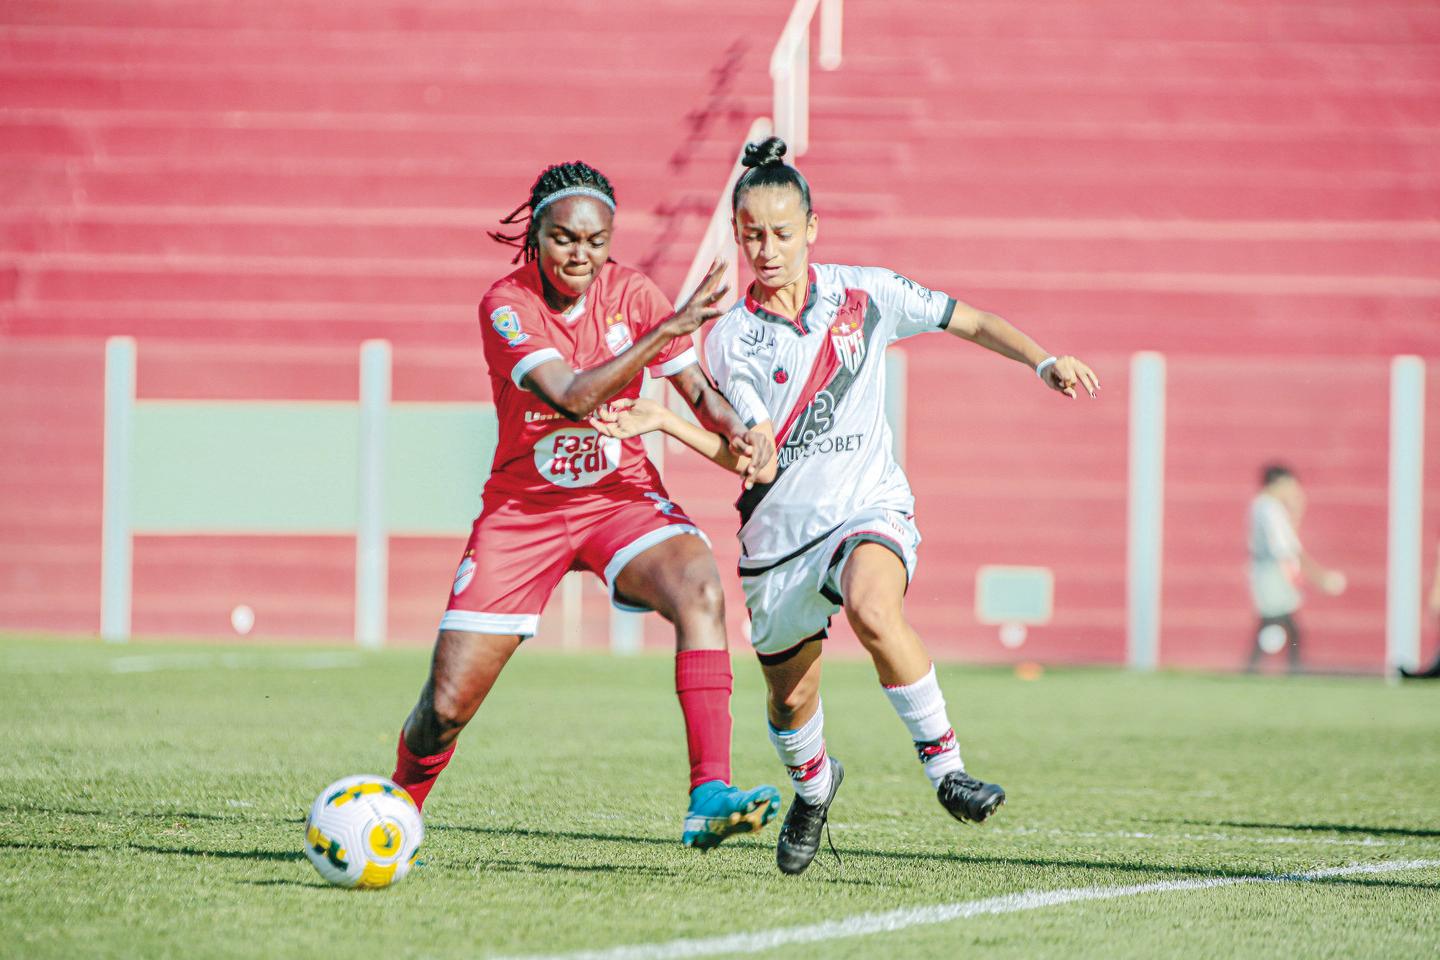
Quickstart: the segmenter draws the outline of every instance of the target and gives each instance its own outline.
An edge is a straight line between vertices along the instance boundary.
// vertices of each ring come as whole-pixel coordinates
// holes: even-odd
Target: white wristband
[[[1043,381],[1045,378],[1046,371],[1058,361],[1057,357],[1052,355],[1041,361],[1035,368],[1038,377]]]

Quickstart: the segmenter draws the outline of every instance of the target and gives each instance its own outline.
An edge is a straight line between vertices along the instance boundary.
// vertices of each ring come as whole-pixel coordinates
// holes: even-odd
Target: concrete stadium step
[[[496,211],[439,210],[389,211],[256,209],[252,208],[172,208],[134,207],[92,211],[0,208],[0,247],[14,254],[85,254],[165,257],[172,256],[252,256],[317,257],[340,264],[352,259],[392,258],[401,250],[413,258],[461,260],[503,272],[516,251],[491,241],[485,231],[500,228]],[[688,253],[662,244],[663,220],[652,213],[622,208],[612,249],[616,260],[631,265],[641,260],[690,263]]]
[[[340,159],[401,162],[418,159],[464,161],[504,170],[523,166],[513,150],[497,156],[496,144],[525,141],[524,169],[534,169],[543,158],[570,159],[594,151],[601,157],[624,161],[615,145],[618,139],[644,138],[660,149],[705,159],[722,168],[711,180],[724,178],[723,159],[737,150],[744,126],[724,111],[707,115],[704,129],[697,133],[688,116],[688,104],[666,115],[659,111],[643,117],[595,118],[567,124],[562,131],[547,116],[463,118],[422,118],[407,114],[311,115],[247,113],[242,122],[228,114],[158,111],[66,110],[16,110],[0,115],[0,156],[110,159],[147,158],[212,162],[218,158],[242,161],[327,160]]]
[[[885,76],[911,76],[934,85],[1008,79],[1020,81],[1072,79],[1079,85],[1145,78],[1163,83],[1185,81],[1212,82],[1240,78],[1249,83],[1310,84],[1312,93],[1333,89],[1370,89],[1416,83],[1430,85],[1436,81],[1434,61],[1427,45],[1277,42],[1272,38],[1235,42],[1191,41],[1179,36],[1159,40],[1022,38],[965,35],[938,39],[910,37],[901,42],[874,42],[845,50],[842,71]],[[823,73],[817,82],[830,82]]]
[[[1024,16],[1016,16],[1014,6],[1002,0],[986,0],[948,9],[928,4],[892,4],[874,9],[846,10],[846,28],[876,40],[923,36],[936,40],[947,37],[980,36],[1001,39],[1061,38],[1065,39],[1189,41],[1210,43],[1283,39],[1291,43],[1374,44],[1408,45],[1440,41],[1440,11],[1424,0],[1394,0],[1366,6],[1362,13],[1351,3],[1272,3],[1262,6],[1237,0],[1166,6],[1128,0],[1103,0],[1079,5],[1060,0],[1027,4]]]
[[[58,6],[45,0],[10,0],[5,7],[6,23],[29,26],[84,26],[137,31],[154,29],[233,31],[239,28],[246,31],[292,31],[297,38],[313,33],[396,33],[403,34],[510,33],[527,40],[549,26],[529,8],[504,9],[456,0],[439,0],[421,5],[412,2],[371,0],[339,7],[316,0],[297,0],[280,5],[247,6],[241,15],[228,3],[206,2],[178,5],[160,0],[74,0]],[[683,33],[687,24],[707,22],[707,8],[678,0],[641,4],[575,4],[565,10],[565,28],[581,34],[655,32],[658,24],[670,28],[669,32]],[[708,14],[711,22],[754,24],[766,37],[777,36],[788,10],[762,0],[738,0]]]
[[[493,77],[450,79],[442,84],[423,80],[358,79],[353,82],[311,76],[300,71],[292,78],[275,77],[274,71],[258,70],[249,75],[179,71],[157,76],[131,76],[132,71],[116,69],[114,77],[101,77],[88,70],[0,69],[0,109],[139,109],[148,104],[165,103],[169,109],[198,111],[355,112],[404,112],[420,116],[493,117],[498,102],[511,95],[513,80],[498,70]],[[605,82],[580,85],[560,79],[538,81],[532,95],[540,102],[564,103],[567,110],[579,113],[623,113],[638,90],[661,104],[674,103],[681,116],[694,102],[683,95],[688,85],[676,89],[671,70],[655,69],[615,74]]]
[[[1125,217],[1130,216],[1207,219],[1393,219],[1401,209],[1414,219],[1440,219],[1439,173],[1379,173],[1365,181],[1319,175],[1290,178],[1232,170],[1202,170],[1185,175],[1138,173],[1126,180],[1119,169],[1067,178],[1039,178],[1025,171],[937,173],[933,178],[915,177],[905,182],[879,175],[850,180],[861,188],[884,188],[914,210],[932,209],[937,183],[964,201],[952,213],[972,217],[1015,216]],[[104,165],[0,162],[0,186],[12,204],[66,204],[77,198],[98,206],[137,205],[342,206],[362,198],[368,207],[438,207],[486,196],[514,196],[517,182],[527,185],[535,169],[498,179],[471,162],[416,160],[405,175],[393,162],[215,163],[201,167],[145,161],[108,162]],[[855,169],[818,153],[806,158],[806,169],[821,199],[842,197]],[[621,183],[641,179],[622,163],[613,175]]]
[[[970,271],[1037,269],[1052,272],[1279,275],[1434,277],[1440,258],[1440,226],[1432,222],[1238,222],[904,218],[873,219],[838,229],[858,232],[863,239],[844,237],[847,248],[871,262],[885,262],[902,271],[932,261],[937,238],[945,244],[946,259]],[[160,208],[142,207],[71,210],[0,209],[0,246],[15,253],[222,256],[318,256],[339,262],[354,258],[389,258],[402,249],[412,257],[465,260],[503,268],[503,253],[483,232],[496,226],[494,211],[438,210],[306,210],[223,208]],[[653,255],[662,224],[652,213],[625,209],[618,223],[616,256],[622,263]]]
[[[394,75],[442,72],[452,77],[459,61],[462,74],[504,68],[530,36],[522,31],[492,28],[460,31],[354,30],[296,31],[249,26],[227,29],[76,25],[67,24],[20,26],[7,23],[0,35],[0,55],[13,66],[48,66],[82,64],[99,68],[173,66],[242,68],[251,67],[363,70]],[[744,35],[725,11],[694,10],[690,14],[703,29],[670,32],[657,44],[654,32],[617,29],[548,32],[545,49],[558,60],[594,56],[598,49],[621,64],[666,59],[687,67],[719,58],[729,50],[726,41],[738,45],[735,52],[742,58],[764,58],[770,49]],[[755,13],[774,14],[767,4]],[[403,48],[408,54],[396,59],[394,51]]]

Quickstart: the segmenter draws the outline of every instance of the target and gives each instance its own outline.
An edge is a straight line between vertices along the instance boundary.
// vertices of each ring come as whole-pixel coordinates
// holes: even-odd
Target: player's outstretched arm
[[[1342,572],[1328,568],[1316,560],[1302,548],[1298,555],[1299,564],[1303,576],[1312,584],[1326,594],[1332,596],[1339,596],[1346,590],[1347,579]]]
[[[738,457],[749,457],[754,471],[762,470],[774,455],[774,436],[753,428],[747,428],[739,415],[725,397],[714,385],[698,364],[692,364],[670,377],[670,382],[690,406],[701,426],[726,439],[732,452]]]
[[[1077,396],[1077,386],[1083,388],[1092,399],[1101,387],[1098,376],[1076,357],[1051,355],[1026,334],[999,316],[957,301],[946,331],[1036,369],[1047,386],[1073,399]]]
[[[741,475],[747,488],[757,482],[767,483],[773,480],[776,472],[776,462],[773,456],[761,467],[754,458],[736,453],[727,439],[677,415],[661,404],[646,397],[633,400],[619,400],[597,410],[591,418],[592,425],[603,435],[623,439],[657,431],[665,433],[726,469]],[[752,429],[749,433],[758,435],[756,445],[774,449],[773,427],[767,422]]]
[[[604,364],[577,372],[560,359],[542,363],[524,377],[523,385],[568,419],[578,422],[589,417],[594,410],[616,394],[677,337],[687,336],[722,312],[715,306],[724,296],[728,288],[722,281],[725,265],[717,260],[694,293],[680,309],[638,339],[630,349]]]

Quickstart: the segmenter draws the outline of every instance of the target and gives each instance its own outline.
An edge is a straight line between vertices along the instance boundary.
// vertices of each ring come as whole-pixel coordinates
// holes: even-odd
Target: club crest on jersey
[[[630,329],[623,319],[623,315],[617,313],[608,323],[605,335],[607,345],[613,354],[617,356],[623,353],[633,345]]]
[[[856,316],[851,312],[842,310],[830,327],[830,341],[838,359],[851,374],[857,374],[865,358],[867,347],[863,317]]]
[[[518,315],[514,309],[507,305],[498,308],[491,313],[490,318],[494,328],[505,340],[509,346],[514,347],[523,343],[529,339],[529,335],[523,332]]]
[[[777,367],[773,374],[773,379],[776,384],[783,385],[788,381],[789,377],[788,372],[782,367]]]

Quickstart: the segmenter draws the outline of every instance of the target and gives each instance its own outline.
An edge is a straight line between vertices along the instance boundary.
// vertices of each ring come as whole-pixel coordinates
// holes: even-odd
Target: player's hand
[[[751,429],[741,436],[730,438],[730,450],[738,457],[750,457],[749,462],[742,474],[745,489],[752,488],[758,475],[772,459],[775,453],[774,439],[764,430]]]
[[[602,435],[618,439],[626,439],[661,429],[667,412],[664,406],[650,399],[644,397],[635,399],[618,399],[597,409],[590,419],[592,426]]]
[[[1084,389],[1093,400],[1100,388],[1098,376],[1085,364],[1073,356],[1066,355],[1058,358],[1056,363],[1049,366],[1045,372],[1044,381],[1048,387],[1073,399],[1077,397],[1077,387]]]
[[[676,337],[690,334],[711,320],[721,315],[723,311],[716,306],[728,293],[729,287],[721,281],[727,268],[724,262],[717,259],[712,264],[706,275],[692,295],[667,322],[671,334]]]

